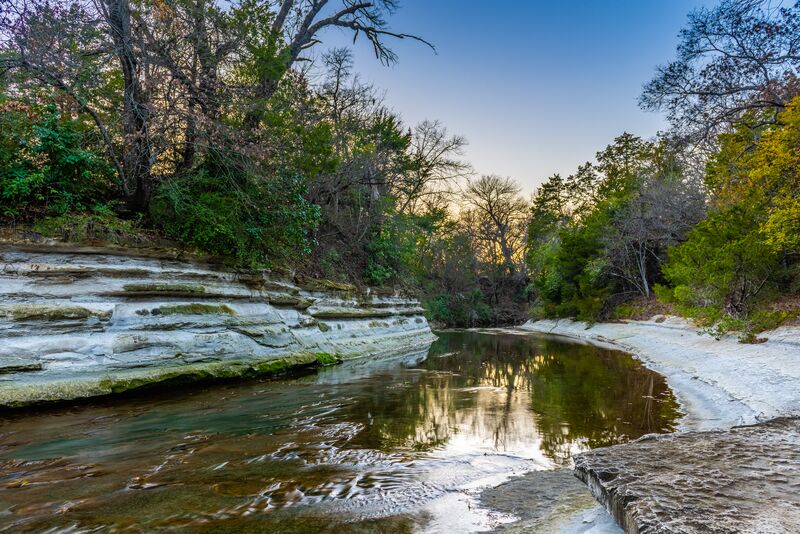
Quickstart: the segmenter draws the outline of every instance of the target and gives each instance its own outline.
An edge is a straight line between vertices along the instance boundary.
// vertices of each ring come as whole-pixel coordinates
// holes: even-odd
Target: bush
[[[668,263],[663,268],[666,277],[673,287],[671,298],[683,307],[720,307],[732,317],[745,317],[759,299],[763,298],[781,270],[778,256],[775,250],[765,242],[759,234],[758,211],[755,207],[733,206],[712,213],[691,231],[686,242],[670,250]]]
[[[122,245],[129,245],[143,242],[146,238],[142,231],[135,222],[118,218],[107,206],[97,206],[92,213],[74,213],[38,219],[33,226],[34,231],[47,236],[70,242],[81,242],[91,240],[97,240]]]
[[[96,149],[87,144],[80,122],[64,117],[52,104],[40,111],[20,103],[0,100],[0,215],[12,218],[31,219],[43,215],[61,215],[71,212],[84,212],[113,197],[117,190],[113,171]]]
[[[319,220],[319,208],[305,200],[306,187],[302,177],[290,174],[280,174],[269,179],[258,179],[244,172],[237,172],[225,167],[210,165],[187,176],[179,177],[162,184],[153,199],[150,212],[154,222],[167,235],[185,244],[226,259],[235,265],[249,267],[262,267],[294,262],[311,251],[310,235]]]
[[[482,292],[477,289],[468,293],[449,295],[440,294],[423,302],[427,316],[432,322],[455,327],[470,327],[488,324],[492,318],[492,308],[484,302]]]

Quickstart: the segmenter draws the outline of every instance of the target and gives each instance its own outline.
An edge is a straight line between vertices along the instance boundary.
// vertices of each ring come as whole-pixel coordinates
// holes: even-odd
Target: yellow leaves
[[[174,8],[165,1],[163,0],[150,0],[152,16],[159,22],[169,22],[175,15]]]
[[[800,197],[795,196],[793,197],[783,197],[779,199],[777,205],[770,210],[770,214],[767,220],[761,229],[768,243],[777,247],[783,250],[800,250]]]
[[[759,231],[767,243],[781,250],[800,250],[800,97],[793,100],[780,115],[778,122],[761,133],[760,137],[753,135],[753,130],[744,124],[735,131],[721,136],[721,151],[713,158],[708,167],[708,182],[716,193],[718,202],[723,206],[743,205],[763,207],[758,209],[763,216]]]

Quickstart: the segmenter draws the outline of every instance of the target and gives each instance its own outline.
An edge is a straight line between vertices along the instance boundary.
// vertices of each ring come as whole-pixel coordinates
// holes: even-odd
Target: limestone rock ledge
[[[779,418],[763,423],[722,431],[696,432],[651,436],[626,444],[586,452],[575,457],[575,472],[628,534],[708,533],[800,533],[800,418]]]
[[[15,407],[51,401],[71,400],[126,391],[155,383],[249,376],[279,371],[294,366],[326,364],[339,359],[425,352],[435,338],[417,301],[397,295],[364,294],[344,284],[310,281],[305,287],[258,272],[239,272],[205,264],[162,257],[129,255],[119,251],[61,247],[0,245],[0,407]]]

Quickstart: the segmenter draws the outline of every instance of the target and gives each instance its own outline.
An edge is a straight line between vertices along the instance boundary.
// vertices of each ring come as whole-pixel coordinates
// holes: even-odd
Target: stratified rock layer
[[[418,301],[394,295],[364,294],[345,284],[312,280],[305,288],[260,272],[238,272],[209,265],[167,258],[132,256],[123,251],[13,246],[0,247],[0,408],[117,393],[161,382],[251,376],[303,365],[327,364],[338,359],[425,351],[434,339]]]
[[[647,437],[631,443],[583,453],[575,458],[576,472],[627,533],[653,534],[680,533],[800,533],[800,418],[780,418],[753,426],[736,427],[728,431],[698,432]]]

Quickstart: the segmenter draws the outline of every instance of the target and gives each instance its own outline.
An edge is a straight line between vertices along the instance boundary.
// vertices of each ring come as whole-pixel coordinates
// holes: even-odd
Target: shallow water
[[[575,452],[631,440],[647,433],[672,430],[679,414],[664,379],[622,353],[545,337],[450,332],[442,333],[426,357],[352,362],[305,376],[279,380],[231,384],[5,417],[0,425],[0,528],[10,531],[129,532],[184,530],[207,532],[399,532],[419,530],[459,531],[478,530],[509,519],[476,506],[475,491],[523,472],[566,466]]]

